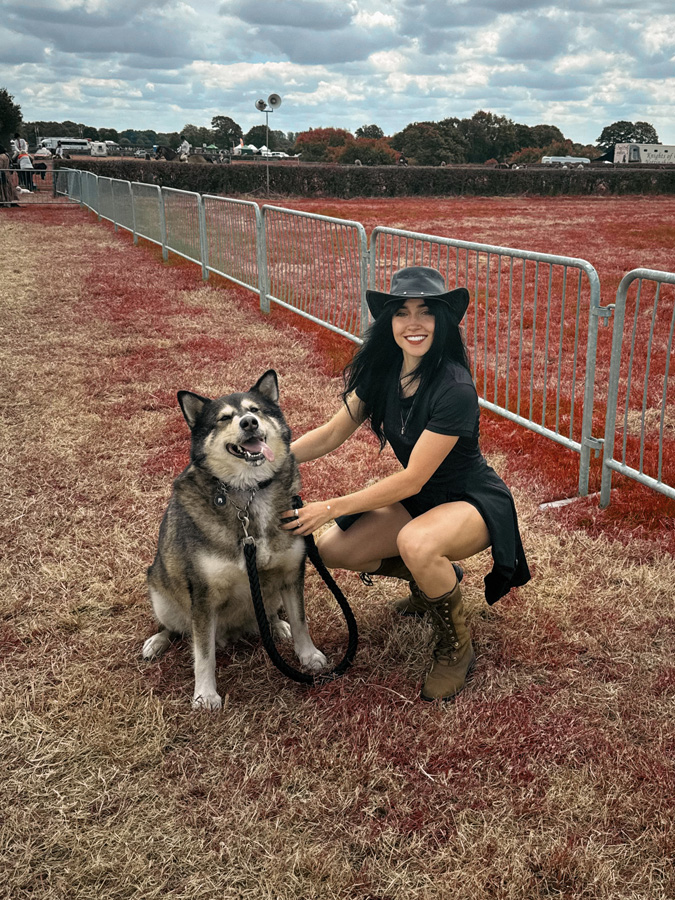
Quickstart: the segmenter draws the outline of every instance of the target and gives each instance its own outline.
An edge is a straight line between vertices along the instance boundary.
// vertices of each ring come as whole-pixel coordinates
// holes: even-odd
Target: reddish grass
[[[228,898],[438,900],[451,896],[516,900],[545,897],[667,900],[672,894],[674,765],[672,560],[660,551],[659,535],[617,518],[612,531],[579,526],[564,517],[594,508],[591,499],[553,512],[537,509],[558,483],[575,487],[575,457],[495,417],[484,416],[484,443],[495,466],[513,485],[534,580],[488,610],[481,595],[486,558],[468,560],[465,592],[479,663],[474,679],[454,705],[439,708],[416,699],[428,656],[429,628],[395,620],[386,605],[398,586],[387,579],[367,590],[354,576],[336,573],[357,614],[361,637],[356,663],[345,679],[307,692],[276,674],[256,641],[243,641],[218,655],[218,679],[227,702],[221,716],[196,715],[189,710],[192,668],[187,646],[180,642],[159,664],[141,664],[138,649],[152,628],[143,579],[172,477],[187,458],[188,434],[174,394],[184,386],[209,395],[246,386],[270,365],[280,371],[283,407],[297,434],[338,405],[339,382],[320,352],[325,335],[275,309],[268,321],[258,314],[256,296],[216,280],[204,287],[197,267],[177,259],[164,267],[154,246],[133,248],[129,239],[75,211],[43,246],[42,266],[29,273],[25,260],[43,226],[40,210],[19,211],[24,219],[0,219],[14,252],[2,271],[12,288],[3,309],[3,508],[2,537],[6,552],[0,571],[3,698],[2,859],[6,895],[15,898]],[[345,492],[392,469],[390,455],[377,456],[372,438],[359,434],[335,455],[303,467],[303,495]],[[316,576],[308,575],[307,598],[313,636],[332,657],[344,652],[344,624]],[[545,448],[563,456],[551,483],[539,458]]]

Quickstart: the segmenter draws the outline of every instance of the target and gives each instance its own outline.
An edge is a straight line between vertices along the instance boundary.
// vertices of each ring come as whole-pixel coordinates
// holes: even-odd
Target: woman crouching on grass
[[[424,700],[450,700],[462,689],[476,659],[466,624],[460,587],[463,571],[457,563],[491,546],[494,566],[485,579],[485,597],[491,605],[513,588],[531,579],[520,538],[515,507],[510,491],[484,459],[479,448],[479,405],[459,325],[470,301],[466,288],[447,291],[443,277],[434,268],[408,267],[393,274],[390,293],[366,292],[373,322],[360,349],[345,369],[344,405],[330,421],[297,439],[291,447],[299,463],[322,457],[343,444],[366,420],[384,448],[388,440],[403,469],[368,487],[345,496],[312,503],[283,515],[294,519],[282,527],[307,536],[334,518],[336,522],[316,543],[326,566],[410,580],[411,596],[394,604],[401,615],[431,615],[435,633],[434,655],[420,694]]]

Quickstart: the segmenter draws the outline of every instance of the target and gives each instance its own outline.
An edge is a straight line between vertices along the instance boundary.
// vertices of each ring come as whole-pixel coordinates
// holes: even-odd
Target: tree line
[[[566,138],[557,126],[545,124],[529,126],[481,109],[468,118],[447,117],[439,121],[414,122],[389,137],[377,124],[362,125],[354,133],[342,128],[314,128],[298,133],[267,129],[265,125],[256,125],[244,133],[239,124],[229,116],[219,115],[212,118],[210,128],[187,123],[180,132],[163,133],[152,130],[97,128],[68,120],[61,122],[49,121],[23,122],[20,108],[5,88],[0,88],[0,143],[6,144],[18,130],[31,146],[36,146],[40,138],[49,136],[89,138],[139,148],[165,145],[175,149],[184,137],[194,146],[215,146],[219,149],[230,149],[242,142],[260,147],[265,144],[272,150],[302,154],[303,161],[354,163],[358,161],[365,165],[395,165],[402,157],[412,164],[433,165],[466,163],[481,164],[486,162],[520,164],[539,162],[544,155],[599,158],[621,142],[659,143],[657,132],[650,123],[619,121],[605,127],[593,145],[583,145]]]

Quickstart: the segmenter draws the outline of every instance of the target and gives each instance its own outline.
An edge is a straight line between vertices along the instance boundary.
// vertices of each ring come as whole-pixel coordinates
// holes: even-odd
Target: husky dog
[[[305,617],[303,597],[305,548],[304,539],[280,528],[280,514],[291,507],[291,497],[299,491],[298,466],[290,451],[290,432],[278,404],[279,394],[276,371],[269,369],[247,393],[235,393],[212,400],[184,390],[177,397],[192,434],[190,465],[175,479],[172,496],[160,527],[157,555],[148,572],[149,596],[161,629],[144,643],[142,654],[145,659],[158,659],[176,635],[192,634],[195,680],[193,706],[214,709],[222,707],[215,680],[215,646],[258,631],[241,542],[247,532],[255,540],[260,586],[274,635],[279,638],[293,638],[295,652],[302,665],[316,671],[327,665],[326,657],[312,644]],[[277,616],[283,605],[288,623]]]

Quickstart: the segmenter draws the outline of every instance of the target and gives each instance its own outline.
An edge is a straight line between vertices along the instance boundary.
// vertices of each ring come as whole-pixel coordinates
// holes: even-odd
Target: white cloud
[[[214,114],[231,115],[245,130],[261,121],[253,101],[274,91],[285,99],[275,118],[275,127],[296,132],[321,123],[354,129],[365,122],[377,123],[389,134],[416,120],[471,116],[478,109],[488,109],[527,124],[557,124],[573,141],[593,142],[604,126],[619,119],[652,121],[664,143],[675,143],[675,20],[671,0],[645,0],[638,10],[632,0],[570,0],[566,7],[538,0],[217,0],[8,0],[0,18],[0,81],[21,105],[25,120],[67,118],[101,127],[179,130],[187,121],[208,125]]]

